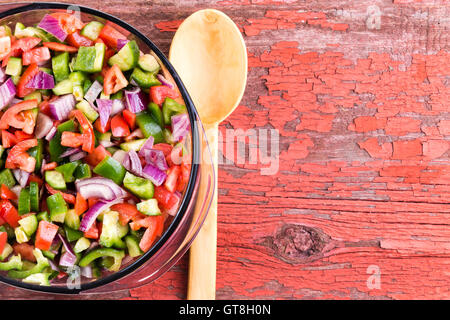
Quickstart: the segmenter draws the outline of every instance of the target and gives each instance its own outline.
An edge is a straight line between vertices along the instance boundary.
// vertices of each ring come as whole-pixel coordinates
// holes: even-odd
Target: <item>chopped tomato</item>
[[[93,46],[93,41],[81,35],[79,35],[81,34],[77,31],[73,33],[68,35],[66,39],[67,42],[72,46],[78,48],[82,46],[86,47]]]
[[[37,108],[37,99],[31,99],[20,102],[7,109],[0,119],[0,129],[8,129],[9,126],[19,129],[23,129],[24,133],[32,134],[34,130],[33,116],[24,112],[32,109]]]
[[[35,136],[34,135],[23,132],[24,131],[17,130],[14,134],[18,141],[19,142],[24,140],[31,139]]]
[[[127,123],[120,115],[121,114],[116,114],[111,120],[111,127],[112,135],[115,137],[125,137],[129,135],[130,134],[130,130]]]
[[[95,167],[96,166],[107,156],[111,156],[111,153],[107,151],[103,145],[100,145],[96,147],[93,152],[92,152],[85,157],[86,162],[90,165]]]
[[[23,53],[22,57],[23,65],[29,65],[33,63],[37,64],[41,62],[49,60],[51,57],[49,48],[45,47],[37,47],[39,48],[34,48],[30,50]]]
[[[38,249],[46,251],[50,249],[52,242],[56,235],[59,227],[56,225],[51,223],[44,220],[40,220],[35,241],[35,247]]]
[[[165,181],[164,185],[168,191],[172,193],[176,191],[176,190],[178,179],[179,176],[181,171],[180,166],[176,165],[171,167],[167,170],[167,177]]]
[[[84,199],[80,193],[77,193],[76,198],[74,209],[76,214],[79,216],[85,212],[88,208],[88,202]]]
[[[38,45],[41,41],[41,39],[37,37],[25,37],[15,41],[13,44],[13,50],[17,50],[19,49],[23,52],[29,51],[30,50]]]
[[[160,86],[152,86],[150,89],[150,97],[151,101],[161,106],[163,103],[166,97],[170,98],[175,99],[179,96],[177,92],[173,89],[172,89],[167,86],[162,85]]]
[[[78,51],[79,50],[75,47],[66,45],[61,43],[55,42],[44,42],[43,45],[44,46],[52,50],[61,52],[65,52],[74,53]]]
[[[132,130],[134,130],[136,126],[136,114],[135,114],[127,109],[124,109],[122,113],[122,115],[124,119]]]
[[[104,67],[107,66],[108,62],[108,61],[116,52],[115,50],[107,47],[106,52],[105,50],[104,63]],[[98,39],[96,40],[100,40],[102,39]]]
[[[39,188],[42,187],[43,183],[43,180],[39,177],[33,173],[29,176],[28,182],[27,182],[28,184],[32,182],[34,182],[38,183]],[[44,203],[46,203],[45,200]]]
[[[153,146],[152,149],[154,149],[162,151],[165,157],[166,161],[169,166],[173,166],[174,164],[172,160],[171,154],[173,149],[173,146],[169,144],[165,143],[158,143]]]
[[[17,88],[17,96],[21,98],[22,98],[31,93],[36,90],[35,89],[31,88],[26,88],[25,85],[39,72],[39,68],[37,64],[36,63],[32,63],[25,71],[22,75],[18,83]]]
[[[121,33],[111,26],[107,24],[102,28],[102,29],[99,35],[99,39],[100,37],[108,46],[113,48],[117,48],[117,40],[120,39],[127,39],[126,36]]]
[[[37,139],[30,139],[19,142],[15,145],[10,151],[6,159],[5,168],[14,169],[19,168],[27,172],[33,172],[35,168],[36,159],[30,156],[26,151],[31,148],[37,146]]]
[[[0,198],[4,200],[15,200],[17,199],[17,195],[13,192],[4,184],[2,184],[0,188]]]
[[[79,19],[74,15],[64,12],[55,12],[57,13],[52,13],[51,16],[52,16],[58,20],[60,26],[67,34],[71,34],[83,28],[85,24]]]
[[[65,201],[71,204],[75,204],[76,202],[76,198],[72,194],[64,193],[61,191],[53,189],[51,186],[46,183],[45,185],[48,192],[52,195],[57,194],[55,193],[60,193]]]
[[[164,217],[162,216],[151,216],[149,220],[150,225],[149,225],[142,238],[139,244],[140,249],[145,252],[146,252],[150,249],[157,237],[162,235],[163,230],[164,226]]]
[[[22,259],[33,262],[36,262],[36,259],[33,253],[33,250],[36,248],[32,245],[27,243],[16,243],[12,245],[13,249],[16,254],[21,254],[19,255],[23,258]]]
[[[107,95],[113,94],[124,88],[128,85],[128,81],[127,80],[120,69],[117,65],[113,65],[112,67],[107,70],[105,75],[104,78],[104,85],[103,83],[104,93]]]
[[[9,148],[13,146],[18,143],[18,140],[16,136],[6,130],[2,130],[2,144],[4,148]]]
[[[181,164],[181,171],[179,176],[178,178],[176,191],[183,192],[189,180],[190,170],[191,169],[190,165],[185,164]]]
[[[75,117],[80,125],[82,130],[83,139],[82,150],[87,152],[90,153],[94,150],[95,146],[95,137],[93,128],[91,123],[80,110],[72,110],[71,115]]]
[[[42,170],[45,171],[51,170],[55,169],[58,165],[56,162],[52,162],[47,164],[46,164],[42,166]]]
[[[39,111],[49,116],[51,116],[50,107],[50,102],[48,101],[42,101],[39,105]]]
[[[7,233],[5,232],[0,232],[0,254],[2,253],[7,242]]]
[[[9,200],[0,200],[0,217],[8,223],[11,227],[15,228],[19,226],[18,222],[21,218],[18,213],[17,209],[13,206]]]
[[[111,119],[108,119],[107,123],[105,127],[102,127],[101,124],[100,118],[98,118],[94,123],[94,128],[98,131],[102,133],[106,133],[106,132],[110,131],[111,127]]]
[[[119,203],[121,204],[116,204],[111,207],[111,210],[115,211],[119,213],[119,220],[120,224],[125,225],[131,220],[133,220],[133,221],[145,218],[145,217],[147,217],[137,210],[136,205],[135,205],[128,203]]]
[[[0,38],[0,59],[3,59],[9,56],[11,52],[11,38],[8,36],[4,36]]]
[[[99,237],[99,229],[98,229],[96,221],[94,221],[94,222],[90,228],[85,232],[84,233],[84,237],[91,239],[98,239]]]
[[[0,226],[4,224],[5,223],[7,222],[0,217]]]
[[[157,186],[156,188],[155,186],[154,198],[157,199],[159,206],[163,209],[168,210],[172,209],[178,204],[179,198],[175,195],[167,190],[164,186]]]
[[[92,197],[87,199],[88,203],[88,207],[90,208],[98,202],[98,198]]]
[[[85,137],[80,133],[72,132],[68,131],[64,131],[62,134],[61,139],[61,145],[63,146],[75,148],[82,146],[84,142]]]

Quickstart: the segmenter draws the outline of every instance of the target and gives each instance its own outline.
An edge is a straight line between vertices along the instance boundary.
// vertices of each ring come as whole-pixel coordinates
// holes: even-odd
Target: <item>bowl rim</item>
[[[129,31],[143,42],[158,56],[173,78],[179,90],[186,105],[190,121],[192,141],[192,161],[191,170],[187,187],[180,206],[172,222],[152,248],[131,264],[118,271],[97,280],[81,284],[79,288],[70,289],[66,287],[61,287],[43,286],[26,283],[0,275],[0,281],[7,284],[29,290],[47,293],[68,294],[78,294],[83,291],[91,290],[108,284],[124,277],[136,270],[149,260],[167,241],[177,228],[188,208],[190,201],[195,194],[195,189],[198,178],[200,158],[198,126],[197,121],[200,121],[193,102],[187,90],[178,74],[168,59],[152,41],[135,28],[126,22],[114,16],[92,8],[76,4],[52,2],[28,2],[23,3],[15,3],[18,7],[13,8],[0,13],[0,20],[12,15],[34,10],[78,8],[81,12],[96,16],[110,21],[123,28]]]

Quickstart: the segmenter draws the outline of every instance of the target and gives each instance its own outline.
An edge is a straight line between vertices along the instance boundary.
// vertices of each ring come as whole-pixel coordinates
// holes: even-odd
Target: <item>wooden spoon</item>
[[[238,105],[243,95],[245,89],[247,76],[247,53],[245,43],[239,30],[233,21],[221,11],[210,9],[204,9],[196,12],[187,18],[179,27],[173,39],[170,50],[169,58],[186,87],[195,105],[205,129],[211,152],[215,170],[215,186],[214,197],[208,214],[205,221],[190,250],[188,289],[188,300],[210,300],[215,299],[217,227],[217,200],[218,124],[226,118]]]

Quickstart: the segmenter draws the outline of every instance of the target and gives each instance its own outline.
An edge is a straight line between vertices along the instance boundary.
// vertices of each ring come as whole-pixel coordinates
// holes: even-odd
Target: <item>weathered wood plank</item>
[[[206,1],[132,1],[126,11],[121,1],[106,1],[93,4],[83,0],[79,4],[92,6],[122,18],[142,31],[167,53],[175,30],[181,21],[195,10],[207,7],[217,8],[230,15],[242,30],[249,50],[249,73],[247,90],[241,105],[221,127],[222,136],[227,140],[227,129],[277,129],[280,135],[280,152],[279,170],[276,175],[261,175],[262,164],[237,164],[237,158],[225,155],[230,162],[221,166],[219,172],[219,215],[217,293],[218,299],[290,299],[307,298],[366,299],[449,298],[450,231],[448,226],[450,182],[449,43],[450,7],[447,1],[343,1],[322,2],[263,0]],[[104,298],[154,299],[184,298],[186,290],[186,258],[152,285]],[[30,297],[27,292],[3,289],[0,297]],[[380,288],[367,282],[377,269],[380,273]]]

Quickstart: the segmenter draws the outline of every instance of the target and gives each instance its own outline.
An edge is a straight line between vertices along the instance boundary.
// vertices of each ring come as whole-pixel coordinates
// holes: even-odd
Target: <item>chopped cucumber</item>
[[[150,199],[141,202],[136,205],[137,209],[142,213],[146,215],[151,215],[149,216],[158,215],[162,214],[158,206],[158,201],[155,199]]]
[[[155,73],[159,71],[160,70],[160,66],[156,59],[153,55],[149,54],[145,54],[141,56],[140,55],[138,62],[138,66],[144,70],[150,72]]]
[[[5,72],[7,75],[16,76],[20,76],[20,75],[22,71],[22,59],[18,57],[10,57],[8,61],[7,66]]]
[[[125,46],[121,48],[119,52],[111,57],[107,63],[112,66],[116,63],[122,71],[127,71],[132,69],[136,67],[138,63],[140,52],[137,44],[134,40],[128,42]]]
[[[104,26],[103,24],[97,21],[92,21],[85,25],[81,31],[81,35],[93,41],[95,41],[98,37],[101,31]]]
[[[98,112],[91,106],[89,102],[83,99],[78,104],[77,102],[76,108],[81,111],[82,111],[85,116],[87,117],[90,122],[94,122],[99,116]]]
[[[54,94],[57,95],[62,95],[69,94],[73,92],[73,86],[72,82],[68,79],[66,79],[56,84],[54,88],[52,89]]]
[[[61,172],[50,170],[52,171],[45,171],[45,181],[53,188],[57,190],[65,190],[66,188],[66,182],[65,182],[63,174]]]
[[[19,220],[19,224],[22,228],[28,237],[29,236],[33,235],[36,231],[38,226],[38,221],[36,217],[37,216],[33,214]]]
[[[121,149],[125,151],[131,151],[129,150],[139,151],[146,141],[146,139],[138,139],[132,141],[121,143],[123,144],[120,144]]]

